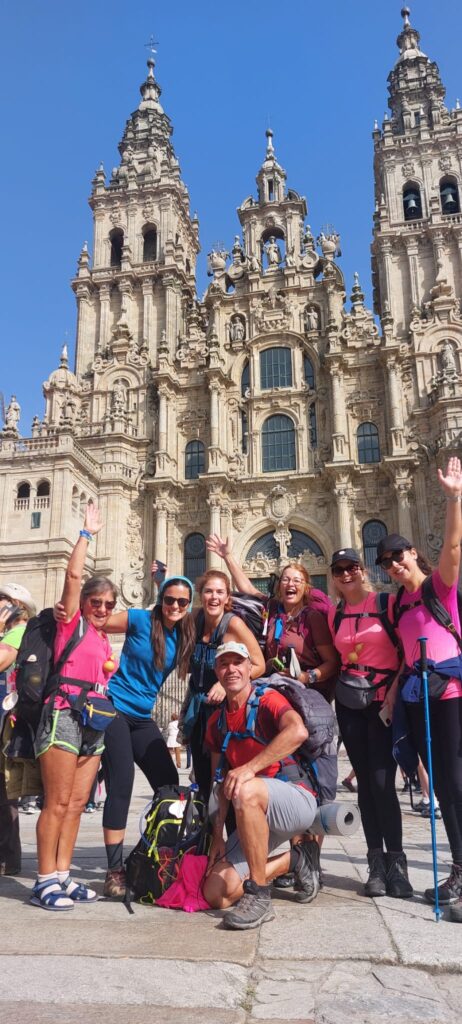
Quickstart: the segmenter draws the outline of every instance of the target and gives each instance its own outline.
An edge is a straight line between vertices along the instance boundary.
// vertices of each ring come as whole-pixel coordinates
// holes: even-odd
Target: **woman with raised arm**
[[[103,894],[111,898],[123,898],[126,890],[126,880],[123,862],[123,844],[134,779],[135,764],[140,767],[153,790],[161,786],[178,784],[178,773],[159,728],[151,716],[160,688],[175,667],[181,678],[186,678],[195,637],[194,625],[190,612],[193,590],[192,582],[184,576],[174,576],[164,580],[158,591],[156,606],[151,610],[132,609],[112,615],[105,625],[107,633],[125,633],[126,637],[121,654],[119,667],[111,678],[109,691],[118,715],[107,731],[103,765],[107,794],[103,816],[104,835],[108,865]]]
[[[196,581],[196,589],[201,599],[201,608],[195,616],[196,640],[190,663],[191,674],[187,693],[181,716],[183,736],[191,746],[194,776],[203,796],[208,799],[211,787],[211,757],[204,745],[207,721],[212,711],[225,699],[225,691],[217,679],[214,668],[216,648],[223,642],[232,640],[246,645],[252,662],[251,678],[256,679],[263,675],[265,668],[264,658],[257,640],[240,617],[232,613],[230,580],[225,573],[215,570],[209,570]]]
[[[289,675],[291,650],[295,653],[299,668],[297,676],[300,682],[317,690],[331,702],[333,696],[338,660],[326,619],[331,603],[324,593],[312,587],[308,571],[297,562],[289,562],[284,568],[277,585],[273,600],[269,601],[267,633],[265,643],[265,674],[277,673]],[[232,555],[228,542],[217,535],[210,535],[206,543],[209,550],[219,555],[224,561],[240,592],[262,597],[261,592],[256,589]]]
[[[453,862],[449,877],[438,886],[439,904],[451,904],[450,915],[452,920],[462,923],[462,685],[461,628],[457,596],[461,554],[462,519],[461,515],[462,485],[461,464],[459,458],[450,458],[445,474],[438,468],[438,480],[447,502],[444,539],[437,569],[433,570],[424,557],[410,540],[394,533],[380,540],[377,551],[377,562],[400,588],[395,603],[395,619],[403,648],[406,668],[401,679],[401,695],[405,704],[413,740],[424,765],[428,767],[423,699],[420,690],[420,655],[419,638],[427,637],[427,656],[429,661],[430,713],[434,786],[446,830]],[[427,889],[424,895],[429,902],[435,902],[435,889]],[[446,612],[446,626],[441,623],[441,605]],[[439,604],[440,621],[436,618]]]
[[[78,639],[66,660],[60,665],[58,687],[45,702],[35,741],[36,754],[40,762],[44,793],[44,805],[37,823],[38,875],[31,898],[31,904],[53,911],[72,910],[75,902],[91,903],[97,899],[96,892],[70,878],[70,867],[82,813],[95,778],[104,744],[104,727],[93,727],[93,710],[98,704],[106,722],[114,713],[111,702],[105,699],[109,677],[113,669],[110,646],[104,631],[109,617],[116,603],[117,589],[110,579],[100,576],[91,577],[81,588],[82,578],[89,543],[102,527],[100,511],[90,502],[86,510],[83,528],[69,560],[61,602],[64,609],[65,621],[58,621],[54,650],[54,664],[58,664],[71,640]]]
[[[396,763],[393,757],[391,721],[401,659],[392,625],[393,596],[373,593],[361,555],[352,548],[334,551],[331,564],[332,580],[340,604],[329,611],[329,621],[334,643],[341,659],[341,669],[336,688],[336,712],[341,736],[357,779],[359,809],[366,841],[369,873],[364,892],[367,897],[391,896],[397,898],[409,898],[414,894],[407,875],[407,863],[402,844],[402,817],[396,790]]]

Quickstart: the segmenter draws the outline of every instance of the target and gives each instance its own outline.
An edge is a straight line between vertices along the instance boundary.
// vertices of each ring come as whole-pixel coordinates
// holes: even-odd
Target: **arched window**
[[[255,558],[260,554],[271,560],[278,560],[280,556],[280,550],[279,545],[276,541],[273,533],[266,533],[257,539],[251,546],[247,553],[245,561],[249,561]]]
[[[445,177],[440,182],[440,190],[441,208],[443,214],[453,214],[460,213],[460,204],[458,187],[456,182],[453,178]]]
[[[292,386],[292,368],[291,349],[284,347],[275,347],[260,352],[260,379],[261,388],[265,390],[280,387],[288,387]]]
[[[384,523],[378,520],[370,520],[363,524],[362,535],[365,567],[369,570],[369,575],[373,582],[382,583],[389,583],[390,581],[388,576],[380,566],[376,566],[375,562],[377,555],[377,547],[379,542],[388,532],[387,528]]]
[[[196,479],[200,474],[205,472],[205,446],[200,440],[192,440],[186,445],[185,452],[185,477],[187,480]]]
[[[403,188],[403,199],[404,219],[407,220],[419,219],[423,216],[420,190],[418,184],[410,183]]]
[[[318,557],[323,557],[323,552],[319,545],[307,534],[302,531],[297,530],[293,528],[290,528],[291,540],[287,550],[287,554],[289,558],[298,558],[306,549]]]
[[[295,430],[293,422],[287,415],[277,414],[270,417],[264,422],[262,430],[262,472],[275,472],[283,470],[296,470],[295,435]]]
[[[242,372],[241,379],[241,396],[244,397],[246,396],[246,392],[250,387],[250,364],[248,360],[247,360],[244,365]]]
[[[72,489],[72,512],[78,516],[80,510],[79,503],[79,492],[78,488],[75,484]]]
[[[306,383],[310,389],[315,389],[315,377],[313,365],[310,358],[305,354],[303,363],[304,367],[304,378]]]
[[[206,554],[205,537],[199,533],[192,533],[186,537],[184,545],[184,575],[193,581],[205,571],[206,567]]]
[[[287,550],[288,559],[296,559],[307,550],[317,557],[323,558],[323,552],[317,543],[308,534],[290,527],[291,540]],[[280,547],[276,541],[273,533],[266,533],[259,537],[251,546],[246,555],[245,561],[249,562],[261,555],[269,561],[278,562],[280,555]],[[313,586],[327,593],[327,584],[326,573],[310,574]],[[252,583],[264,593],[268,591],[270,580],[269,576],[252,577]]]
[[[310,447],[313,449],[317,447],[317,426],[316,409],[316,405],[314,401],[310,406],[308,415],[309,419],[309,431]]]
[[[111,267],[116,267],[120,268],[122,256],[122,250],[124,242],[124,232],[120,229],[114,229],[109,236],[111,244],[110,263]]]
[[[247,455],[248,453],[248,417],[246,411],[242,409],[241,414],[241,446],[242,454]]]
[[[50,493],[50,485],[49,481],[43,480],[38,484],[37,489],[37,497],[49,497]]]
[[[156,260],[157,256],[157,230],[153,227],[148,227],[143,232],[144,237],[143,248],[143,262],[151,262]]]
[[[358,462],[361,464],[379,463],[381,458],[378,430],[374,423],[366,422],[359,426],[357,432]]]
[[[87,503],[88,503],[88,500],[84,492],[81,492],[80,497],[80,513],[83,517],[85,515]]]
[[[30,498],[30,484],[27,482],[23,482],[18,484],[17,491],[17,498],[22,500]]]

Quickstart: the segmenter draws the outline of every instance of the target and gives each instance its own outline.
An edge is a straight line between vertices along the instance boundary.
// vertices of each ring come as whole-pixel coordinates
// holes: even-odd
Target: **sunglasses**
[[[185,609],[190,603],[190,598],[178,598],[170,595],[166,595],[162,597],[163,603],[170,607],[176,604],[178,605],[180,609]]]
[[[108,611],[112,611],[116,604],[116,600],[109,601],[105,601],[101,599],[95,598],[89,598],[90,604],[93,609],[98,610],[103,608]]]
[[[381,567],[387,570],[391,568],[393,562],[398,563],[402,563],[405,553],[405,549],[398,549],[392,551],[390,556],[385,556],[382,558],[380,563]]]
[[[345,574],[354,575],[361,571],[361,566],[352,563],[345,566],[336,565],[332,567],[332,575],[335,577],[341,577]]]

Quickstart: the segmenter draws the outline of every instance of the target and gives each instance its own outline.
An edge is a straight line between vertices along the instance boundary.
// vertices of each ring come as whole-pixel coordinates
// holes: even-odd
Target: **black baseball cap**
[[[380,565],[382,558],[387,551],[409,550],[414,546],[411,542],[402,536],[397,534],[391,534],[382,538],[377,546],[377,556],[375,562],[376,565]]]
[[[356,550],[352,548],[344,548],[338,550],[333,553],[330,568],[339,562],[344,561],[349,561],[362,566],[362,558]]]

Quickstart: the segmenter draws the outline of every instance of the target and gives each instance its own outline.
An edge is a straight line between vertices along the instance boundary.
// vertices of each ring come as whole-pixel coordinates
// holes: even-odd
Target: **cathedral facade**
[[[462,108],[447,109],[438,66],[420,50],[420,38],[404,7],[398,59],[388,78],[390,113],[373,132],[375,197],[372,256],[375,317],[366,307],[357,275],[349,296],[338,264],[339,238],[333,233],[314,234],[307,220],[307,200],[291,187],[277,158],[270,129],[255,191],[238,208],[241,231],[227,251],[212,251],[208,257],[210,283],[202,300],[195,289],[199,230],[171,141],[172,125],[162,106],[152,58],[141,91],[141,102],[127,122],[120,146],[120,162],[108,181],[101,165],[92,183],[93,243],[82,250],[73,284],[78,310],[75,371],[70,370],[65,347],[58,367],[44,384],[45,412],[26,438],[19,433],[19,403],[12,396],[0,435],[1,575],[27,583],[40,606],[51,604],[61,591],[63,572],[89,497],[100,505],[106,526],[89,550],[88,571],[113,575],[124,607],[151,601],[150,562],[155,555],[168,563],[168,570],[195,577],[216,558],[205,554],[205,538],[210,531],[231,538],[235,554],[260,587],[289,555],[308,567],[316,585],[325,587],[332,550],[344,545],[358,547],[374,571],[376,543],[386,532],[399,531],[435,556],[441,544],[443,503],[435,483],[436,467],[459,450],[462,433]]]

